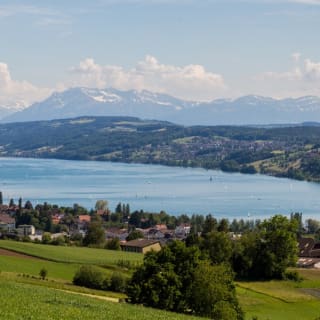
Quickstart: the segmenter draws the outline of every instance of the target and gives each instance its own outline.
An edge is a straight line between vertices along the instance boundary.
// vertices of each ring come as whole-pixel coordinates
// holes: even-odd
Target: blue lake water
[[[293,212],[303,212],[304,218],[310,217],[320,219],[320,184],[283,179],[259,175],[228,174],[218,171],[189,168],[181,168],[151,165],[127,164],[117,163],[32,159],[10,158],[0,158],[0,189],[3,193],[5,203],[10,198],[17,200],[21,196],[24,201],[30,200],[34,203],[41,203],[45,201],[55,204],[72,206],[75,202],[88,208],[93,208],[97,199],[108,200],[110,209],[114,209],[118,202],[129,203],[132,210],[139,209],[155,212],[163,210],[170,214],[193,213],[206,214],[211,213],[217,217],[240,218],[264,218],[277,213],[286,214]]]

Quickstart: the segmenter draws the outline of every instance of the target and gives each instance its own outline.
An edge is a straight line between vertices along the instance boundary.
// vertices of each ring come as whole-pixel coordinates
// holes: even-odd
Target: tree
[[[244,234],[234,247],[233,258],[232,256],[233,267],[239,277],[255,279],[262,279],[283,278],[287,267],[294,266],[297,260],[297,232],[298,228],[296,219],[290,220],[283,216],[277,215],[269,219],[262,222],[257,231]]]
[[[260,258],[262,259],[262,263],[265,267],[265,277],[270,278],[282,278],[287,267],[291,266],[295,266],[297,259],[297,252],[298,248],[297,243],[297,234],[298,228],[297,221],[287,219],[285,216],[277,215],[268,220],[266,220],[262,223],[261,240]]]
[[[210,214],[205,217],[205,221],[204,222],[202,234],[205,235],[207,233],[209,233],[216,230],[217,228],[217,220]]]
[[[201,261],[195,270],[192,288],[192,308],[196,314],[219,320],[232,320],[243,319],[243,315],[236,296],[235,287],[233,281],[233,274],[231,270],[224,265],[217,265],[213,266],[207,261]]]
[[[317,232],[320,228],[320,222],[316,220],[312,219],[307,219],[306,222],[307,230],[309,234],[313,234],[317,233]]]
[[[212,315],[217,316],[215,319],[235,319],[242,320],[243,316],[235,295],[235,288],[233,284],[233,273],[225,266],[211,266],[209,261],[200,261],[200,250],[196,247],[186,247],[184,243],[176,241],[163,248],[160,252],[152,252],[146,253],[143,264],[134,273],[127,289],[127,294],[131,303],[137,303],[147,306],[179,312],[191,313],[208,316]]]
[[[98,246],[103,244],[105,241],[105,231],[102,226],[101,222],[96,221],[89,223],[88,228],[86,234],[83,240],[83,244],[87,246],[90,245]]]
[[[47,276],[48,272],[46,268],[42,268],[39,273],[39,277],[40,276],[42,280],[45,280]]]
[[[48,232],[44,232],[42,236],[42,243],[45,244],[50,244],[51,242],[51,234]]]
[[[97,200],[95,206],[96,211],[101,210],[106,210],[108,206],[108,201],[104,200]]]
[[[106,242],[105,249],[112,250],[119,250],[121,249],[120,244],[119,238],[114,238],[112,239],[111,239]]]
[[[15,200],[11,198],[9,202],[9,207],[13,207],[15,205],[14,201]]]
[[[130,240],[140,239],[144,238],[144,234],[140,231],[139,230],[135,230],[133,231],[127,236],[126,241],[132,241]]]
[[[152,307],[181,312],[188,312],[190,304],[190,292],[194,270],[197,265],[199,260],[200,252],[198,248],[194,247],[187,248],[184,243],[175,241],[158,252],[150,252],[145,255],[143,265],[138,268],[134,273],[128,286],[127,291],[130,303],[137,303]]]
[[[202,244],[204,251],[206,251],[211,260],[213,264],[229,263],[232,255],[232,246],[230,238],[225,232],[219,232],[215,231],[207,234],[206,235]]]
[[[0,205],[3,205],[3,195],[1,190],[0,193]]]

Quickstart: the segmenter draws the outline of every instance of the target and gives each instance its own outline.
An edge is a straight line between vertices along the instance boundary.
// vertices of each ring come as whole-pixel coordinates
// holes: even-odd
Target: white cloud
[[[223,77],[221,75],[207,71],[202,65],[192,64],[184,66],[177,66],[165,64],[161,64],[154,56],[147,55],[143,61],[138,62],[134,68],[126,69],[120,66],[110,65],[98,65],[92,58],[88,58],[80,62],[79,66],[72,68],[71,72],[73,76],[72,86],[85,86],[102,88],[109,87],[113,87],[122,90],[128,90],[132,89],[139,90],[147,90],[165,93],[181,98],[195,100],[195,99],[204,100],[209,100],[221,95],[226,89]]]
[[[261,94],[277,97],[299,96],[312,95],[320,95],[320,62],[315,62],[308,58],[301,60],[301,53],[295,53],[291,55],[292,61],[292,68],[289,70],[281,72],[269,71],[254,77],[254,85],[257,91],[264,92]]]
[[[34,102],[42,99],[49,95],[53,91],[46,88],[39,88],[26,81],[17,81],[12,79],[9,69],[7,64],[0,62],[0,105],[13,106],[17,104],[26,106]]]

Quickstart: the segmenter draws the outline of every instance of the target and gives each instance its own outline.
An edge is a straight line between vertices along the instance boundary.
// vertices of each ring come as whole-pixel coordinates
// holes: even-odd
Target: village
[[[244,232],[250,231],[259,226],[260,220],[254,221],[233,220],[231,224],[226,218],[218,221],[210,215],[206,217],[199,215],[194,215],[190,217],[183,215],[177,217],[168,215],[164,212],[156,213],[147,213],[140,210],[131,213],[129,204],[119,203],[113,213],[108,207],[108,202],[104,200],[97,200],[95,210],[88,210],[76,204],[71,208],[52,205],[45,203],[34,207],[30,201],[23,203],[21,198],[16,205],[12,198],[8,204],[3,204],[2,194],[0,191],[0,238],[22,241],[58,245],[72,245],[98,247],[129,252],[145,253],[152,250],[160,251],[163,246],[175,240],[186,241],[194,235],[200,236],[207,224],[216,225],[217,231],[224,231],[233,242],[240,238]],[[298,239],[297,253],[298,257],[297,266],[303,268],[315,268],[320,269],[320,244],[319,237],[320,223],[309,218],[305,227],[301,227],[301,233]],[[83,241],[91,231],[93,238],[87,242]],[[302,222],[302,214],[293,215]],[[100,239],[95,235],[100,233]]]

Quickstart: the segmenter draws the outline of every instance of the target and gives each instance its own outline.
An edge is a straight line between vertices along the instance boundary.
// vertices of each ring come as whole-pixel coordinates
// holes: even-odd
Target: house
[[[13,232],[11,231],[15,230],[15,219],[13,218],[9,215],[5,213],[0,213],[0,230],[2,230],[8,232]]]
[[[312,238],[302,238],[298,239],[298,244],[299,254],[298,252],[299,257],[305,257],[320,258],[320,243],[316,243],[314,239]]]
[[[127,238],[129,234],[127,229],[113,228],[109,228],[107,229],[106,230],[106,238],[108,239],[117,238],[121,241],[123,241]]]
[[[180,224],[180,225],[176,227],[175,231],[175,235],[180,238],[183,238],[190,234],[191,229],[191,225],[186,223],[184,223]]]
[[[17,229],[18,235],[22,236],[26,236],[35,235],[35,227],[32,225],[19,225]]]
[[[159,240],[164,238],[165,236],[165,234],[160,230],[155,229],[157,228],[150,228],[146,234],[145,232],[145,237],[148,239],[159,239]]]
[[[298,259],[297,266],[303,268],[313,268],[320,269],[320,259],[318,258],[308,258],[302,257]]]
[[[146,254],[145,253],[152,250],[155,251],[159,251],[161,250],[161,246],[159,241],[155,240],[141,239],[138,239],[130,241],[121,244],[121,248],[123,251],[130,252],[134,252]]]
[[[91,216],[89,215],[80,215],[78,216],[77,217],[77,222],[78,230],[80,231],[84,231],[86,230],[88,225],[91,221]]]

